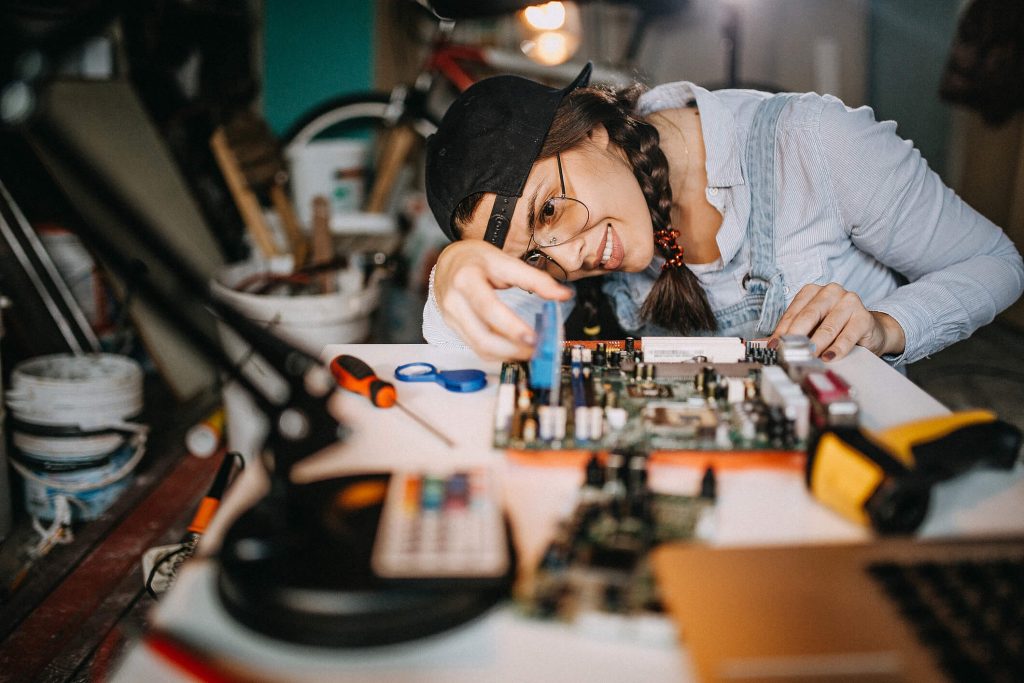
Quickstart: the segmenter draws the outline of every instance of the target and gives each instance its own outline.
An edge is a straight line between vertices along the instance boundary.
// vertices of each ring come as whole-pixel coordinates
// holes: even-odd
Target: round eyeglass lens
[[[536,220],[533,236],[534,241],[541,247],[549,247],[558,245],[573,239],[588,228],[589,218],[589,210],[583,203],[576,199],[569,197],[562,196],[551,198],[544,203]]]
[[[523,256],[523,260],[529,265],[545,272],[560,282],[565,282],[568,278],[566,271],[553,259],[542,252],[535,250]]]

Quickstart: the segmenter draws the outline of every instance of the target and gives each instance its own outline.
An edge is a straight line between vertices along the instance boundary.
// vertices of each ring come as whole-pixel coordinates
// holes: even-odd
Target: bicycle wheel
[[[366,190],[362,208],[370,211],[396,213],[402,199],[410,192],[422,189],[422,143],[437,127],[437,119],[428,112],[392,112],[394,106],[403,107],[409,104],[391,105],[391,93],[367,92],[330,99],[314,107],[298,119],[281,138],[287,154],[292,159],[308,144],[322,140],[349,139],[365,141],[369,151],[367,155],[368,163],[362,174]]]

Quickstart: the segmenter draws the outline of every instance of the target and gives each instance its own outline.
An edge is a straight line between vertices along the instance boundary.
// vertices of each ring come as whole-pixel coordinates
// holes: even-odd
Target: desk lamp
[[[509,563],[509,575],[491,582],[385,583],[370,571],[369,558],[380,510],[379,506],[340,506],[351,487],[388,480],[388,473],[336,478],[302,485],[292,483],[290,473],[295,463],[338,441],[339,426],[326,409],[335,383],[320,362],[250,321],[226,303],[213,297],[203,276],[186,263],[49,116],[43,103],[53,64],[114,21],[122,3],[104,3],[12,47],[10,63],[0,64],[0,124],[30,139],[60,162],[61,171],[100,202],[111,220],[132,230],[176,275],[178,292],[166,292],[145,275],[145,267],[93,225],[83,224],[80,235],[107,264],[153,305],[166,321],[192,341],[194,347],[249,392],[271,427],[259,457],[271,477],[268,494],[230,526],[219,554],[218,592],[226,611],[251,629],[289,641],[326,646],[378,645],[433,634],[481,614],[508,593],[514,561]],[[223,351],[218,341],[185,313],[180,303],[183,293],[200,301],[248,344],[279,375],[274,391],[253,384]]]

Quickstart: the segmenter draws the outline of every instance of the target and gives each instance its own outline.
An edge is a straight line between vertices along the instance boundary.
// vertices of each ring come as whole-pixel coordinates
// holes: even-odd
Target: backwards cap
[[[474,84],[459,96],[446,112],[438,129],[427,141],[426,190],[428,203],[443,232],[452,241],[457,239],[453,218],[455,208],[467,196],[481,192],[491,192],[498,195],[485,232],[485,240],[501,248],[505,241],[516,202],[522,194],[526,180],[539,153],[559,105],[568,93],[589,83],[592,66],[589,62],[570,85],[562,89],[555,89],[521,77],[505,75],[484,79]]]

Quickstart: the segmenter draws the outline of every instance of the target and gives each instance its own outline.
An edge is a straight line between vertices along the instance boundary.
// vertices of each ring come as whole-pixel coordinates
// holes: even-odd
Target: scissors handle
[[[486,386],[486,375],[483,371],[474,369],[439,371],[434,365],[424,362],[412,362],[400,366],[395,369],[394,375],[396,379],[406,382],[436,382],[441,385],[447,390],[458,393],[466,393],[479,390]]]
[[[435,365],[425,362],[410,362],[402,365],[396,368],[394,374],[395,378],[401,381],[408,382],[434,382],[438,380],[438,372]],[[409,371],[414,369],[421,369],[426,371]]]
[[[486,375],[483,371],[476,369],[464,369],[460,370],[452,370],[439,372],[437,380],[446,390],[459,393],[467,393],[477,391],[486,386]]]

